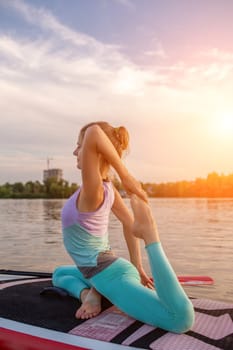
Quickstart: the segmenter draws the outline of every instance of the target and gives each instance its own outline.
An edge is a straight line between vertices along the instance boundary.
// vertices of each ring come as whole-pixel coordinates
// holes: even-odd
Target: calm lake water
[[[185,289],[190,296],[222,300],[233,301],[233,199],[169,199],[151,199],[150,203],[155,216],[165,252],[178,275],[208,275],[214,278],[215,282],[214,286],[200,286],[194,287],[186,286]],[[0,254],[1,268],[7,269],[47,271],[51,272],[57,265],[73,263],[63,248],[61,230],[60,213],[65,200],[17,200],[0,200],[0,227],[1,247]],[[121,226],[112,215],[110,223],[110,239],[112,247],[119,256],[128,258],[127,250],[124,241]],[[142,243],[142,252],[145,271],[150,272],[147,259]]]

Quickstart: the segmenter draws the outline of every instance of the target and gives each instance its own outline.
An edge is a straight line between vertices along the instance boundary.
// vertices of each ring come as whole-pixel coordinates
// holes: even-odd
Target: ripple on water
[[[185,289],[189,295],[196,297],[204,297],[221,300],[233,301],[233,214],[233,199],[170,199],[150,199],[153,212],[156,218],[164,248],[177,274],[206,275],[213,276],[216,285],[210,286],[194,287],[186,286]],[[65,200],[11,200],[0,200],[1,244],[0,256],[5,268],[21,270],[32,270],[51,271],[58,265],[72,263],[63,246],[61,230],[60,213]],[[122,227],[112,214],[109,228],[112,247],[118,255],[128,258],[127,248],[123,238]],[[145,270],[150,273],[147,257],[144,249],[142,249],[142,257]],[[125,204],[130,205],[127,199]]]

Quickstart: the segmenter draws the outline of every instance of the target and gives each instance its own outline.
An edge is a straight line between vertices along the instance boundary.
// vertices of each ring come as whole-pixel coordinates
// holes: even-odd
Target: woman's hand
[[[140,276],[141,280],[141,282],[142,284],[150,289],[154,289],[154,285],[151,278],[149,278],[147,274],[145,272],[143,268],[142,267],[139,271]]]
[[[128,173],[124,178],[121,178],[124,188],[128,195],[135,194],[145,201],[148,202],[148,200],[146,192],[143,190],[141,185],[140,182],[135,179],[132,175]]]

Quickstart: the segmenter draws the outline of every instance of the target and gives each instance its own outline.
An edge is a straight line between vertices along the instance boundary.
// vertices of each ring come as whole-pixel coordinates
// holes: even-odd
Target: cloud
[[[205,65],[203,62],[202,67],[202,71],[204,78],[206,78],[212,81],[222,81],[233,77],[233,53],[231,52],[223,51],[217,48],[213,48],[209,50],[202,51],[199,55],[202,60],[202,62],[206,60]]]
[[[162,63],[148,68],[138,66],[120,52],[117,46],[104,44],[92,37],[72,30],[64,25],[48,11],[42,8],[36,8],[22,1],[16,0],[9,2],[8,6],[12,8],[33,26],[38,26],[42,31],[49,30],[52,35],[32,41],[28,39],[13,39],[5,36],[0,39],[0,52],[7,57],[9,64],[1,66],[4,76],[13,74],[12,66],[20,64],[20,74],[31,74],[42,80],[44,76],[54,82],[83,87],[97,88],[105,92],[109,91],[114,94],[138,96],[145,94],[145,86],[162,85],[190,88],[209,79],[218,81],[226,78],[232,72],[232,64],[224,61],[220,63],[205,64],[201,63],[195,65],[184,63]],[[160,41],[155,37],[154,42],[156,49],[143,53],[148,56],[158,56],[164,59],[168,57]],[[210,54],[215,57],[230,58],[230,53],[222,54],[215,48]]]
[[[209,59],[211,58],[212,60],[214,59],[220,61],[228,61],[232,62],[233,58],[233,53],[231,52],[224,51],[219,49],[215,47],[208,50],[202,51],[201,51],[199,55],[202,57],[205,57]]]
[[[39,27],[43,31],[48,31],[53,35],[53,39],[58,39],[73,45],[78,48],[84,50],[79,53],[80,55],[87,53],[101,57],[104,54],[108,53],[114,56],[115,59],[120,57],[114,45],[103,44],[94,38],[90,36],[80,32],[75,31],[65,26],[55,17],[46,9],[42,8],[43,7],[38,8],[34,7],[28,3],[20,0],[13,0],[7,4],[11,8],[17,12],[17,14],[22,16],[30,25]],[[77,50],[75,53],[77,54]]]
[[[118,46],[103,43],[88,35],[75,31],[64,25],[52,14],[43,8],[37,8],[23,1],[12,0],[5,5],[8,10],[13,11],[31,26],[38,28],[38,35],[5,34],[0,34],[0,107],[3,112],[0,122],[0,132],[1,154],[11,154],[10,159],[2,158],[2,164],[7,170],[12,162],[20,168],[20,159],[24,169],[30,169],[31,160],[44,158],[48,155],[55,156],[68,169],[67,159],[69,159],[79,129],[84,123],[94,120],[105,119],[116,125],[125,124],[133,131],[132,140],[136,151],[133,156],[132,164],[140,163],[136,156],[142,148],[141,160],[148,154],[148,165],[151,157],[150,142],[143,142],[143,146],[137,141],[151,129],[149,140],[160,130],[161,138],[165,137],[171,119],[178,119],[185,123],[188,119],[199,113],[212,112],[220,99],[217,84],[221,81],[222,87],[232,79],[232,54],[214,49],[208,52],[202,52],[188,61],[171,61],[159,40],[155,39],[153,51],[145,51],[145,55],[161,57],[160,61],[149,65],[137,64],[129,57],[123,54]],[[231,89],[224,90],[224,96],[231,98]],[[162,119],[165,124],[161,127],[157,126]],[[169,160],[169,154],[164,159]],[[154,124],[158,127],[155,131]],[[163,169],[168,169],[167,164]],[[67,170],[70,174],[73,170]]]
[[[91,87],[101,89],[104,85],[106,90],[110,89],[112,93],[117,93],[130,95],[141,89],[144,80],[148,75],[142,71],[119,51],[118,47],[112,45],[104,44],[89,36],[82,33],[76,32],[66,27],[62,24],[50,13],[41,8],[38,9],[22,1],[16,0],[9,3],[9,7],[13,8],[20,15],[33,26],[38,26],[42,31],[49,30],[51,35],[44,39],[31,40],[30,38],[26,39],[21,39],[4,36],[0,37],[0,51],[7,61],[7,64],[2,66],[2,74],[13,74],[12,67],[17,65],[21,73],[27,77],[31,75],[36,76],[40,80],[44,79],[46,74],[46,80],[56,81],[66,84],[72,84]],[[127,71],[127,80],[136,82],[139,87],[125,88],[120,89],[122,72]]]

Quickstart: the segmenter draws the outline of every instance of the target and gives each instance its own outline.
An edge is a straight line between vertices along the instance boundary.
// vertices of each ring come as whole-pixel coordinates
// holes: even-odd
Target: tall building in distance
[[[63,173],[62,169],[56,168],[51,168],[50,170],[50,160],[52,160],[52,158],[47,158],[47,170],[46,168],[43,172],[43,180],[44,182],[49,179],[52,178],[53,178],[57,181],[59,181],[63,179]]]

